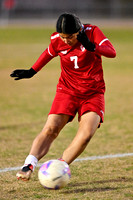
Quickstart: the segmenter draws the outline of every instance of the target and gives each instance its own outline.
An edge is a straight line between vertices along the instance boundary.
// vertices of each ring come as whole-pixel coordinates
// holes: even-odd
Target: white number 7
[[[76,56],[71,56],[70,59],[72,61],[74,61],[74,68],[77,69],[79,68],[78,63],[78,57]]]

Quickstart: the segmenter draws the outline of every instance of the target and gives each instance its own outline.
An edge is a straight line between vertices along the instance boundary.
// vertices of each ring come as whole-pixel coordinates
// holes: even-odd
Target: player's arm
[[[116,56],[116,52],[113,46],[106,36],[103,34],[101,30],[97,27],[94,30],[93,34],[94,42],[96,47],[95,49],[95,53],[102,55],[106,57],[113,58]]]
[[[77,36],[78,41],[81,42],[81,43],[85,48],[86,49],[91,52],[94,52],[101,55],[112,58],[116,56],[116,52],[113,46],[110,42],[104,35],[101,30],[97,27],[96,27],[93,32],[93,40],[95,41],[91,42],[90,40],[87,36],[83,28],[82,30],[81,30]]]
[[[31,68],[27,70],[25,69],[18,69],[13,71],[10,75],[10,76],[16,78],[13,80],[18,80],[26,78],[30,78],[32,77],[44,66],[55,56],[51,54],[49,48],[49,46],[41,55],[35,63]]]
[[[96,53],[104,56],[110,58],[114,58],[116,56],[116,52],[113,46],[110,42],[111,41],[108,40],[104,41],[105,42],[101,45],[96,45],[95,53],[96,51]]]
[[[41,70],[54,56],[50,53],[49,48],[49,46],[41,55],[32,67],[33,70],[37,72]]]

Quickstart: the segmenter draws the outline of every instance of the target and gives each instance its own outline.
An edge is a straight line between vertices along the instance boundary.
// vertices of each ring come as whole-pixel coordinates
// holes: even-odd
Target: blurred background
[[[70,12],[77,14],[80,18],[86,19],[97,20],[101,19],[108,23],[108,20],[113,20],[113,25],[121,19],[121,22],[131,23],[132,25],[133,13],[133,0],[64,0],[66,1],[60,0],[0,0],[0,25],[18,24],[22,23],[33,24],[44,24],[55,23],[55,21],[60,14],[65,11]]]

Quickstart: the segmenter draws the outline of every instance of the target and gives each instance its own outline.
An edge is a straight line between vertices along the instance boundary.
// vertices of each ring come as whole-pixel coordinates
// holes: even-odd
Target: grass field
[[[30,68],[49,43],[49,36],[54,31],[53,29],[33,28],[8,28],[6,29],[0,29],[0,36],[1,40],[0,45],[0,117],[0,169],[21,166],[30,149],[32,142],[36,135],[40,132],[47,117],[56,89],[56,84],[60,75],[59,58],[54,59],[33,78],[29,80],[14,81],[9,75],[15,68]],[[126,157],[122,158],[117,158],[89,161],[75,162],[70,166],[72,175],[71,180],[67,187],[57,191],[43,189],[38,180],[37,175],[38,167],[29,182],[25,182],[17,181],[15,175],[17,171],[12,171],[0,173],[0,200],[34,200],[38,199],[57,200],[76,200],[80,199],[89,200],[129,200],[133,199],[133,157]],[[133,70],[133,60],[132,56],[133,50],[133,29],[129,28],[128,30],[120,28],[110,29],[104,28],[103,31],[113,44],[117,52],[117,57],[114,59],[103,58],[104,75],[106,84],[106,113],[104,123],[97,132],[84,152],[80,157],[96,156],[103,155],[130,153],[133,152]],[[74,136],[78,127],[77,116],[73,122],[68,124],[62,131],[57,139],[53,144],[47,156],[40,161],[41,163],[49,159],[58,158]]]

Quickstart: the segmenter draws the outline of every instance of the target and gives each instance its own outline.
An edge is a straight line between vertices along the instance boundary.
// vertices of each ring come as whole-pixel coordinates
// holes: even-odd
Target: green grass
[[[54,31],[53,29],[33,28],[9,28],[5,29],[0,29],[0,36],[1,40],[0,49],[1,54],[0,59],[0,110],[1,114],[0,125],[0,168],[21,166],[30,149],[32,142],[35,137],[41,130],[47,118],[55,92],[57,82],[60,74],[59,57],[53,60],[33,78],[29,80],[14,81],[9,75],[13,69],[20,68],[28,68],[32,66],[39,56],[49,44],[49,36]],[[133,157],[125,157],[123,158],[118,158],[90,161],[76,162],[71,165],[72,178],[68,186],[58,191],[45,190],[39,183],[37,176],[37,168],[29,182],[23,182],[17,181],[15,176],[16,171],[4,173],[0,173],[0,200],[8,200],[29,199],[34,200],[38,199],[59,200],[76,200],[80,199],[89,200],[129,200],[133,199],[133,178],[132,174],[133,168]],[[106,84],[106,111],[104,123],[95,135],[86,149],[80,157],[133,152],[133,147],[132,143],[133,139],[132,129],[133,121],[133,61],[132,57],[133,47],[133,29],[105,29],[104,27],[103,31],[113,44],[117,52],[117,57],[114,59],[103,58],[104,75]],[[63,151],[71,141],[77,131],[78,125],[76,116],[73,122],[67,125],[53,144],[48,154],[39,162],[43,162],[49,159],[60,157]]]

